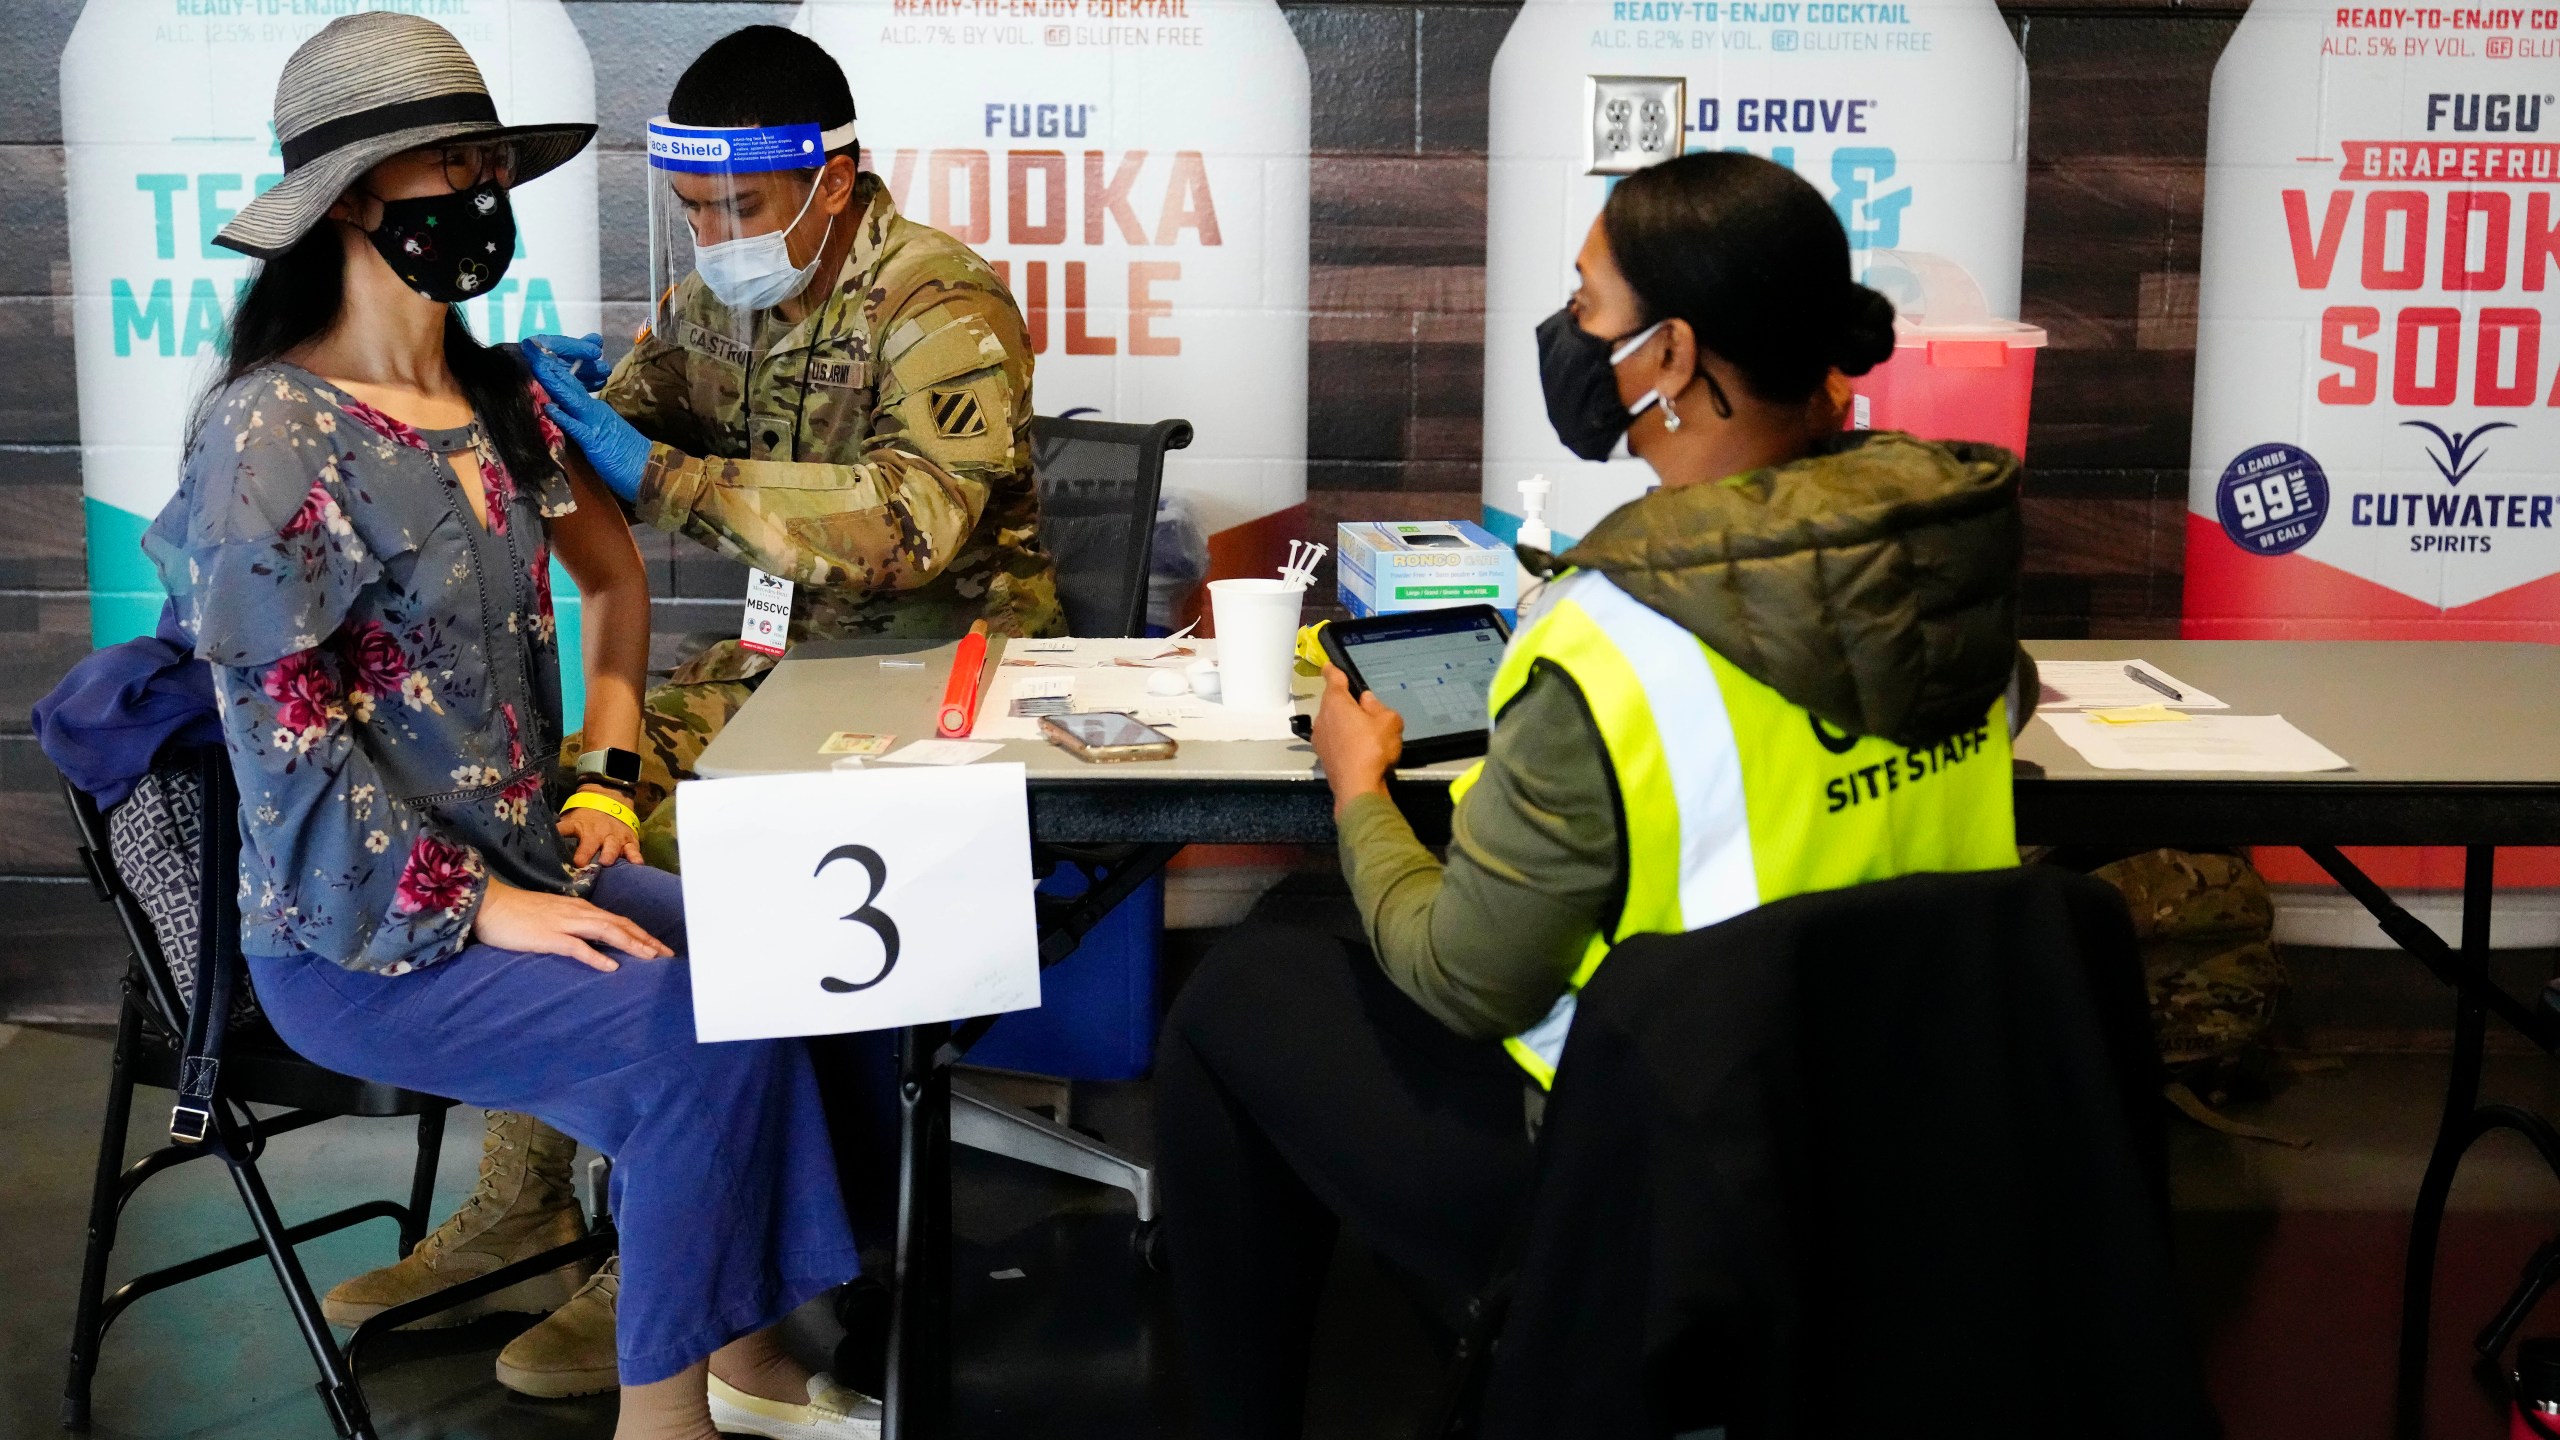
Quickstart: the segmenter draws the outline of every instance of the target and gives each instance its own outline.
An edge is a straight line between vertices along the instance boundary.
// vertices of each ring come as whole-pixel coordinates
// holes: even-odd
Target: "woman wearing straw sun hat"
[[[400,152],[450,142],[514,148],[514,184],[524,184],[564,164],[586,147],[596,131],[592,123],[503,126],[474,61],[456,39],[431,21],[388,13],[366,13],[334,20],[293,53],[280,79],[273,116],[285,173],[281,180],[239,211],[217,236],[217,244],[271,261],[294,247],[376,164]]]
[[[369,1079],[537,1116],[612,1156],[623,1252],[617,1342],[625,1439],[712,1440],[711,1377],[792,1417],[766,1434],[873,1436],[877,1407],[795,1366],[771,1330],[792,1308],[858,1269],[809,1059],[797,1042],[694,1043],[679,882],[639,863],[634,817],[610,780],[559,798],[545,789],[563,729],[548,571],[555,547],[585,600],[589,743],[636,747],[648,642],[646,575],[619,508],[542,412],[517,357],[473,340],[453,307],[494,284],[516,249],[508,192],[575,156],[594,126],[502,124],[474,63],[450,33],[416,16],[371,12],[335,20],[293,54],[279,83],[274,114],[286,175],[216,236],[265,262],[235,309],[225,368],[196,411],[180,488],[145,539],[199,654],[212,665],[241,802],[244,948],[263,1007],[283,1039],[318,1062]]]

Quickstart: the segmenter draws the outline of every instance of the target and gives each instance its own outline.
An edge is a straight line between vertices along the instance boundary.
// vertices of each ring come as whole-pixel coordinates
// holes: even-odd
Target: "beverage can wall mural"
[[[994,264],[1021,304],[1035,356],[1037,411],[1133,423],[1187,418],[1197,438],[1166,458],[1165,490],[1185,496],[1210,537],[1212,574],[1267,573],[1303,529],[1306,492],[1309,84],[1305,56],[1274,0],[807,0],[795,21],[844,65],[854,94],[866,166],[884,177],[901,212],[964,240]]]
[[[2560,333],[2548,333],[2560,273],[2560,10],[2377,8],[2256,0],[2217,64],[2211,92],[2184,592],[2184,634],[2209,639],[2560,641]],[[2384,884],[2450,889],[2462,884],[2458,851],[2360,853],[2358,862]],[[2501,883],[2560,887],[2560,850],[2507,852]],[[2260,853],[2269,879],[2327,885],[2326,874],[2293,851]]]
[[[291,51],[337,15],[378,5],[298,6],[263,0],[175,6],[164,0],[88,0],[61,59],[75,350],[94,644],[108,644],[151,632],[164,597],[138,543],[177,485],[187,414],[218,366],[229,309],[257,263],[212,241],[243,203],[280,179],[282,167],[271,118],[275,82]],[[461,310],[477,335],[496,344],[543,332],[584,333],[599,328],[596,160],[592,148],[513,196],[520,248],[503,279]],[[442,0],[430,16],[455,34],[477,62],[503,120],[593,121],[596,107],[588,51],[559,0]],[[554,564],[564,655],[578,655],[576,591]],[[582,711],[582,676],[564,666],[564,701],[571,724]]]
[[[2546,333],[2560,247],[2560,10],[2357,9],[2292,0],[2252,5],[2215,70],[2210,118],[2185,586],[2185,633],[2199,638],[2560,639],[2560,333]]]
[[[1494,63],[1490,95],[1483,494],[1488,527],[1508,537],[1517,522],[1519,483],[1541,473],[1554,483],[1548,521],[1564,540],[1653,484],[1640,461],[1581,462],[1556,441],[1543,412],[1533,328],[1570,293],[1573,259],[1616,174],[1686,150],[1744,150],[1792,167],[1830,198],[1849,236],[1858,278],[1881,282],[1869,269],[1881,251],[1915,254],[1953,265],[1971,280],[1991,317],[2018,316],[2028,86],[2024,62],[1993,0],[1526,0]],[[1907,308],[1918,299],[1883,287]]]

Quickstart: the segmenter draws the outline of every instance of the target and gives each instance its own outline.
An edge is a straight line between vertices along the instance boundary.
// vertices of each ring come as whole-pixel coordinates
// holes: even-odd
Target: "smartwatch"
[[[634,751],[610,747],[583,751],[576,762],[576,773],[580,783],[602,783],[628,792],[636,789],[640,777],[641,757]]]

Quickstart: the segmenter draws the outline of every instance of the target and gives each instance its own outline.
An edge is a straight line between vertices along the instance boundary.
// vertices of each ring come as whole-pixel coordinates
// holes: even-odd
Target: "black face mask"
[[[1541,376],[1548,416],[1560,441],[1578,457],[1592,461],[1606,461],[1635,418],[1620,399],[1611,355],[1618,344],[1581,330],[1568,308],[1558,310],[1536,327]]]
[[[1638,415],[1656,403],[1669,404],[1657,389],[1631,411],[1618,397],[1615,369],[1621,347],[1630,347],[1668,322],[1662,320],[1613,341],[1589,334],[1579,327],[1567,306],[1540,323],[1537,330],[1541,377],[1549,418],[1560,441],[1580,459],[1607,461]],[[1696,375],[1705,385],[1712,408],[1720,418],[1730,419],[1734,411],[1724,391],[1713,375],[1702,369]],[[1678,416],[1670,415],[1669,429],[1679,429]]]
[[[518,234],[505,188],[491,181],[460,192],[381,201],[381,222],[367,235],[377,251],[400,279],[428,300],[447,304],[459,303],[487,293],[509,267]]]

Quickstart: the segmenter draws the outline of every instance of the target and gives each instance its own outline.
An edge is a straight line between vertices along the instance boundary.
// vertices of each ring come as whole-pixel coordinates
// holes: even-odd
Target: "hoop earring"
[[[1681,429],[1683,422],[1678,414],[1670,396],[1662,395],[1661,404],[1665,416],[1664,423],[1666,431],[1675,433]]]

